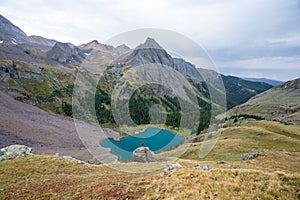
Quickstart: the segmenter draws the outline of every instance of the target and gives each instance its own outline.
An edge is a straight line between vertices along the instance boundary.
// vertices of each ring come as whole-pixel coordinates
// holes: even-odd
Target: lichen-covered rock
[[[148,147],[140,147],[136,149],[133,152],[132,161],[139,162],[154,162],[158,160],[155,157],[154,151],[153,153]]]
[[[0,161],[8,159],[12,159],[16,158],[25,157],[29,155],[33,155],[32,148],[28,147],[24,145],[11,145],[7,147],[1,149],[0,154]]]

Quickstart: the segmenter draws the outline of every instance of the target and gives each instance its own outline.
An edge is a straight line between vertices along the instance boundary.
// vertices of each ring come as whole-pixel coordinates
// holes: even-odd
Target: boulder
[[[153,153],[149,148],[150,147],[140,147],[136,149],[133,152],[132,161],[137,162],[154,162],[158,160],[155,157],[154,151]]]
[[[259,152],[253,152],[255,153],[243,154],[242,155],[242,160],[250,160],[255,158],[259,156]]]
[[[207,165],[201,165],[197,164],[192,168],[196,169],[207,170],[207,171],[213,169],[211,166]]]
[[[33,155],[32,148],[28,147],[24,145],[11,145],[7,147],[1,149],[0,154],[0,161],[8,159],[12,159],[16,158],[25,157],[29,155]]]
[[[175,163],[168,166],[169,167],[164,168],[160,175],[161,176],[163,176],[165,174],[169,173],[169,172],[174,170],[177,169],[182,169],[183,168],[182,165],[179,164],[179,163]]]
[[[73,157],[69,156],[62,156],[58,153],[57,153],[53,156],[58,157],[59,157],[66,160],[75,161],[80,164],[87,164],[87,162],[80,160],[77,159]]]

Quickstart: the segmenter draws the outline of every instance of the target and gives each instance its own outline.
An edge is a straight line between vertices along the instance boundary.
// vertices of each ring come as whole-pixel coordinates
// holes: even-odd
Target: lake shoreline
[[[132,152],[137,148],[141,146],[141,143],[145,142],[145,146],[149,147],[153,152],[158,153],[172,149],[177,147],[183,144],[186,140],[186,138],[182,136],[171,130],[155,126],[148,126],[146,127],[142,127],[141,131],[137,133],[135,132],[131,134],[120,136],[117,140],[114,138],[108,138],[100,143],[100,146],[104,148],[109,149],[110,153],[118,157],[119,162],[130,161],[132,156]]]

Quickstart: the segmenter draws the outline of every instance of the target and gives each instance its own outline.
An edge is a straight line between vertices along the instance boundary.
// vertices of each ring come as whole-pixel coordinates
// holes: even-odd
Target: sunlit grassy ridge
[[[188,151],[181,158],[196,160],[226,161],[241,161],[241,154],[254,152],[259,151],[300,151],[300,128],[296,126],[288,126],[281,124],[277,122],[263,121],[252,121],[240,126],[232,127],[225,128],[221,130],[221,134],[219,138],[217,143],[211,152],[203,159],[199,159],[199,150],[203,142],[200,142],[192,144]]]

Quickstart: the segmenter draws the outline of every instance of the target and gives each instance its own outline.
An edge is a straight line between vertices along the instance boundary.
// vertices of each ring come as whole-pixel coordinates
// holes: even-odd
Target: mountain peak
[[[97,41],[99,40],[93,40],[89,43],[92,44],[101,44]]]
[[[86,49],[94,49],[102,51],[110,51],[114,49],[114,47],[110,45],[104,44],[101,43],[96,40],[94,40],[90,42],[85,44],[80,45],[79,48]]]
[[[16,26],[7,19],[4,16],[0,15],[0,40],[7,41],[13,43],[26,43],[31,40],[30,39],[20,28]],[[12,41],[14,42],[11,42]]]
[[[138,48],[136,49],[148,48],[159,49],[163,49],[155,40],[155,39],[148,37],[147,37],[146,41],[135,48]]]

